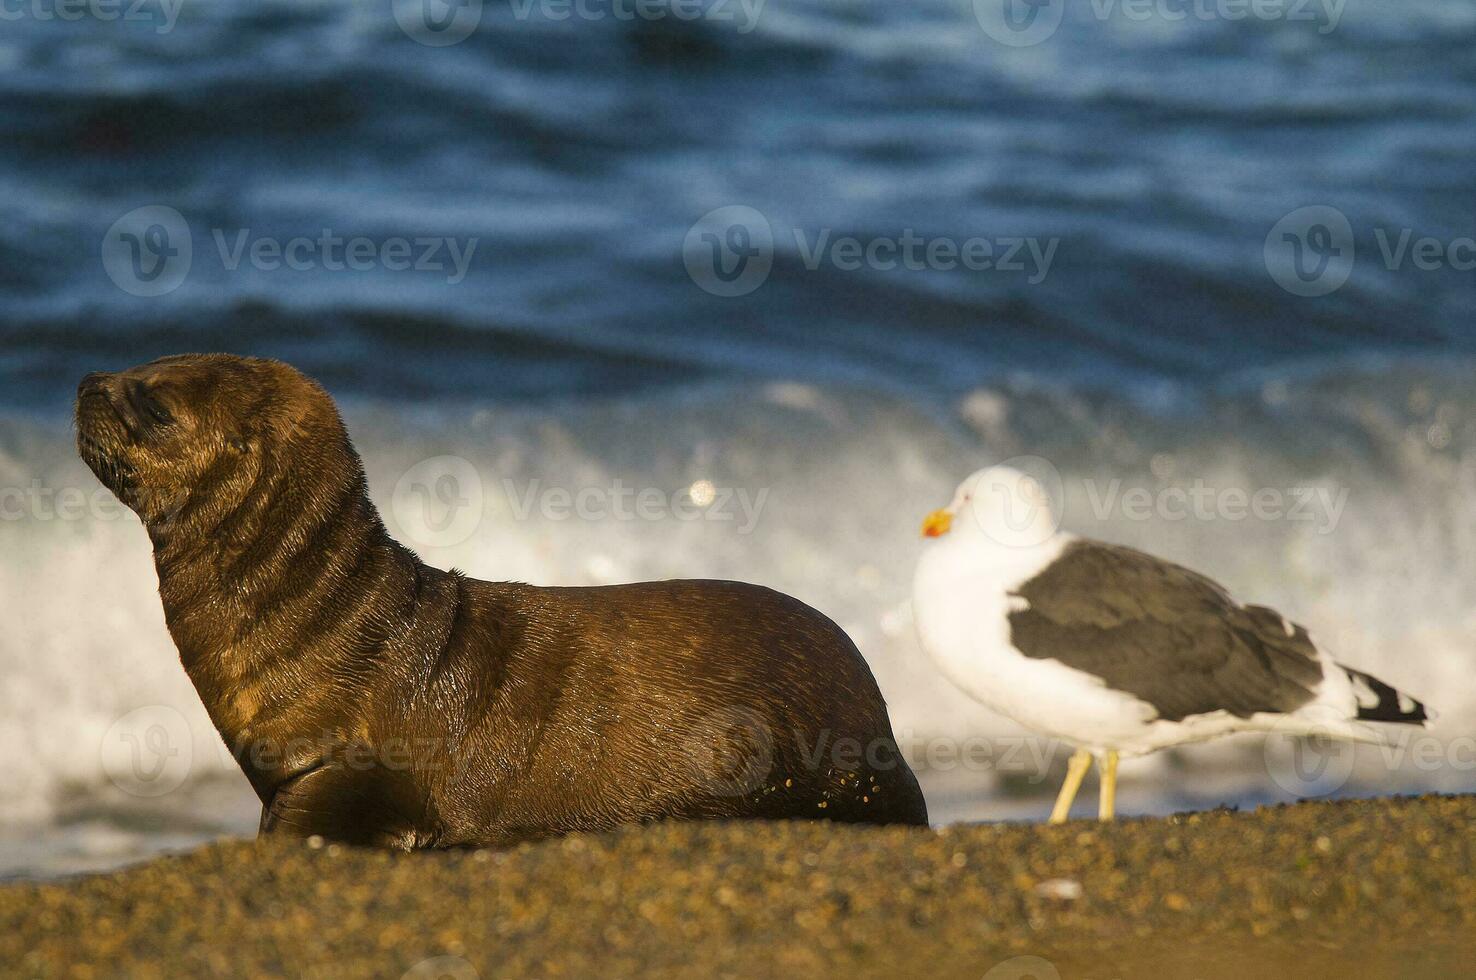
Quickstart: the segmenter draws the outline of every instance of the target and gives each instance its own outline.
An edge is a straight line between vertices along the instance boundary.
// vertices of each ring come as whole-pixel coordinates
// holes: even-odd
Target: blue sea
[[[893,4],[824,0],[373,0],[134,0],[77,7],[27,0],[0,16],[0,732],[9,769],[0,784],[0,875],[49,875],[103,867],[255,827],[254,800],[215,736],[164,629],[145,533],[100,491],[71,448],[70,403],[80,376],[182,351],[223,350],[289,359],[339,398],[391,529],[433,563],[487,578],[574,585],[682,576],[747,578],[795,593],[840,621],[870,660],[940,820],[1038,818],[1065,761],[936,680],[912,634],[908,602],[920,520],[979,464],[1029,455],[1061,475],[1067,529],[1143,547],[1215,575],[1242,597],[1282,608],[1348,663],[1384,676],[1442,711],[1437,726],[1392,751],[1362,747],[1331,774],[1287,777],[1283,747],[1255,738],[1181,750],[1124,766],[1124,809],[1144,813],[1325,795],[1476,787],[1476,119],[1476,7],[1462,0],[1319,0],[1243,5],[1231,0],[916,0]],[[983,764],[952,761],[936,746],[986,738]],[[470,520],[421,508],[473,500]],[[620,504],[627,491],[656,501],[644,515]]]

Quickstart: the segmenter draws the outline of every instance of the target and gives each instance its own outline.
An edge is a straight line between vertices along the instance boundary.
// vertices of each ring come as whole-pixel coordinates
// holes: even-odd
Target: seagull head
[[[1055,534],[1059,525],[1049,490],[1033,476],[1006,466],[993,466],[976,471],[960,483],[949,505],[927,515],[922,527],[923,536],[938,537],[950,534],[971,536],[982,535],[996,544],[1012,547],[1029,547],[1043,543]]]

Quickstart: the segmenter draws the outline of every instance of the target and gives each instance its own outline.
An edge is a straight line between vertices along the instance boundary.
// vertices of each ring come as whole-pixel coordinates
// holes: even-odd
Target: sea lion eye
[[[164,426],[172,424],[174,418],[167,408],[155,398],[146,396],[143,401],[143,410],[148,419],[157,425]]]
[[[171,425],[174,421],[173,415],[167,406],[143,381],[133,381],[124,385],[123,394],[134,416],[145,426],[162,428]]]

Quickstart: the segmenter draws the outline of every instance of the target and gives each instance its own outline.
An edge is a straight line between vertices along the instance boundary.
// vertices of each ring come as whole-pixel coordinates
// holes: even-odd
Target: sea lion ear
[[[243,455],[250,451],[250,445],[244,437],[238,436],[234,436],[228,439],[228,445],[238,453]]]

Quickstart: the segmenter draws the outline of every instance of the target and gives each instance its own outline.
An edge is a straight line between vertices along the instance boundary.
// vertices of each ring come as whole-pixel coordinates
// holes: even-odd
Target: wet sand
[[[1161,977],[1476,977],[1476,796],[1426,797],[1297,805],[1100,824],[955,826],[940,831],[843,827],[820,823],[665,825],[551,841],[506,851],[396,854],[293,842],[224,842],[105,875],[0,888],[0,974],[26,976],[93,976],[492,977],[963,977],[996,980]]]

